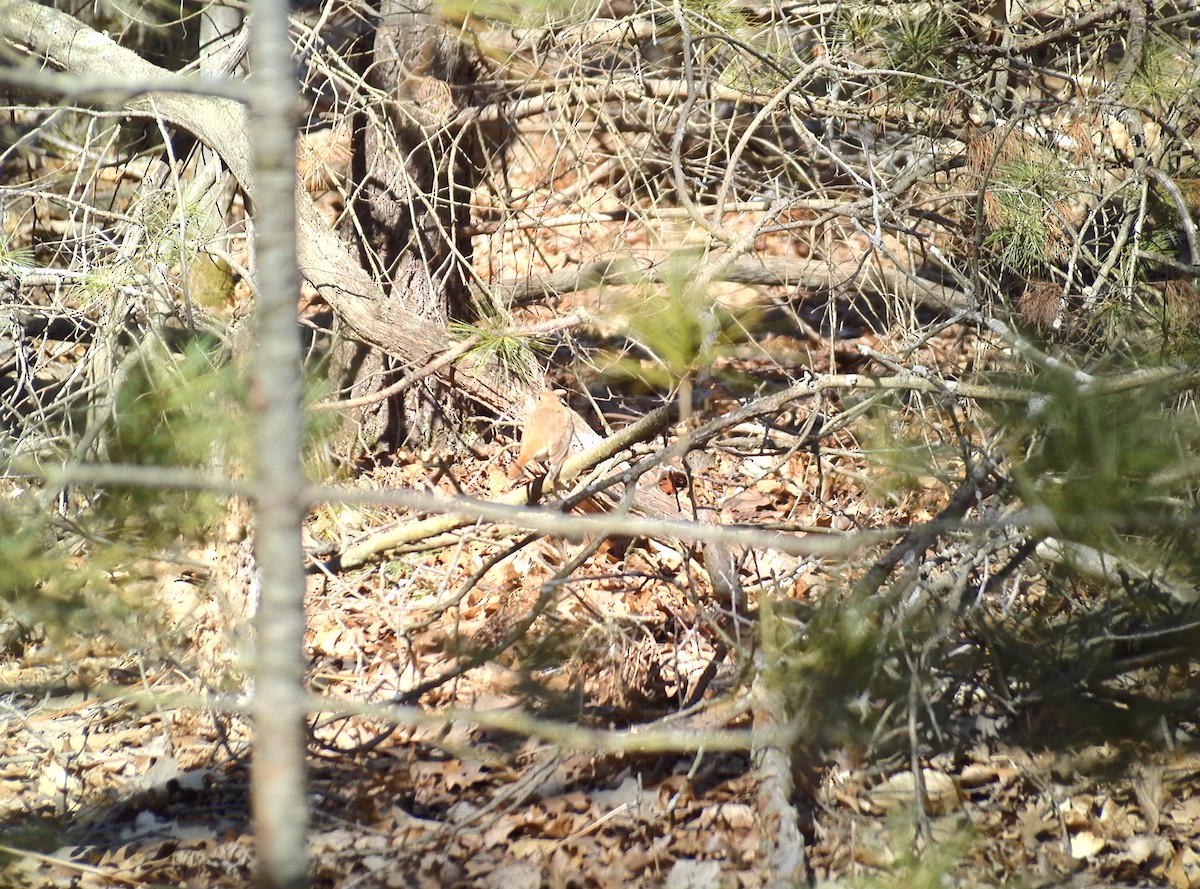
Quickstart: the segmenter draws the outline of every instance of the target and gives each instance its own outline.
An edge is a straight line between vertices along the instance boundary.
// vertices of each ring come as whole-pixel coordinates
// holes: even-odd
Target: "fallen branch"
[[[832,263],[819,260],[773,256],[740,258],[729,264],[718,276],[719,280],[758,286],[787,286],[821,292],[845,290],[871,296],[905,299],[947,310],[962,310],[970,302],[962,291],[898,270],[873,267],[870,275],[864,274],[862,263]],[[599,260],[543,276],[498,282],[492,289],[502,300],[520,304],[602,286],[622,286],[643,283],[663,283],[664,279],[663,264],[630,258],[610,259]],[[715,266],[721,262],[719,255],[708,261]]]

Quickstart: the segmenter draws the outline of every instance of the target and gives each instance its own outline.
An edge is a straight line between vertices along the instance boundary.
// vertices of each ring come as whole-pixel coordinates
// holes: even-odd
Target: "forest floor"
[[[962,661],[939,665],[939,689],[857,698],[855,691],[891,674],[868,632],[878,615],[847,592],[875,551],[856,564],[788,556],[769,550],[739,551],[739,580],[748,597],[740,614],[715,599],[698,551],[674,540],[611,540],[573,564],[588,545],[482,524],[347,571],[312,571],[307,600],[309,681],[329,709],[312,717],[310,777],[312,873],[320,887],[755,887],[773,884],[766,854],[777,826],[762,816],[761,775],[749,750],[703,748],[696,737],[760,725],[750,696],[767,637],[789,656],[770,681],[799,686],[791,779],[811,882],[864,886],[1200,886],[1200,756],[1166,742],[1108,743],[1080,733],[1050,705],[1011,711],[971,683],[978,663],[960,653],[986,648],[952,615],[937,643]],[[0,850],[4,885],[241,887],[250,884],[253,853],[247,788],[254,755],[239,682],[219,682],[242,667],[215,589],[219,550],[158,564],[147,594],[158,635],[120,644],[92,635],[6,633],[0,682]],[[690,518],[693,503],[715,508],[718,521],[812,534],[924,525],[948,505],[964,472],[951,412],[898,396],[881,412],[860,411],[867,399],[829,395],[746,421],[708,449],[705,459],[665,463],[654,482]],[[956,380],[995,357],[987,345],[959,326],[934,327],[913,346],[912,326],[781,289],[766,297],[723,285],[715,293],[732,308],[758,303],[753,336],[718,358],[716,386],[698,421],[811,375],[892,372],[870,355],[905,354],[907,364]],[[428,489],[491,500],[509,492],[513,442],[504,429],[482,433],[466,454],[400,452],[342,465],[348,484],[367,490]],[[587,231],[546,224],[517,245],[499,235],[476,255],[483,280],[510,278],[532,268],[554,272],[602,254]],[[396,509],[329,505],[312,510],[305,527],[309,552],[335,551],[415,517]],[[1000,623],[1037,610],[1047,578],[1028,574],[974,603]],[[859,654],[842,675],[814,649],[813,614]],[[612,387],[602,420],[617,428],[658,403]],[[631,231],[605,234],[604,242],[663,254],[681,245],[666,231],[657,245]],[[385,705],[420,687],[426,690],[397,727],[367,705]],[[553,372],[598,431],[602,419],[564,364]],[[942,554],[933,543],[919,550],[918,569],[943,570]],[[623,209],[599,195],[561,212]],[[814,447],[807,437],[814,414],[835,428]],[[573,295],[537,317],[560,317],[589,298]],[[637,744],[651,727],[669,731],[674,743]],[[928,699],[952,704],[956,722],[942,724]],[[834,261],[866,248],[848,240],[830,251]],[[779,237],[762,248],[782,255],[796,246]],[[777,616],[772,633],[762,632],[765,602]],[[592,315],[612,319],[621,309],[609,301]]]
[[[763,552],[744,554],[739,576],[749,596],[747,613],[733,623],[714,600],[697,554],[684,545],[638,540],[603,545],[559,583],[559,571],[584,545],[484,525],[350,572],[311,574],[307,649],[311,686],[329,700],[329,713],[312,717],[311,851],[317,886],[411,886],[554,887],[581,886],[755,887],[769,884],[757,775],[748,751],[601,748],[608,729],[668,728],[684,748],[693,733],[750,726],[756,717],[744,699],[762,642],[758,620],[763,596],[791,605],[798,639],[806,608],[840,594],[845,566]],[[978,722],[971,732],[949,731],[944,748],[915,757],[869,733],[904,725],[888,702],[871,701],[866,733],[840,743],[799,741],[792,752],[796,804],[813,881],[868,885],[1168,886],[1200,886],[1200,758],[1190,752],[1040,737],[1059,731],[1053,713],[1019,733],[1004,729],[983,700],[961,708]],[[5,690],[0,755],[0,840],[8,854],[4,883],[34,886],[245,886],[252,877],[247,785],[253,753],[246,721],[204,695],[205,636],[186,628],[191,608],[205,597],[202,571],[163,569],[154,593],[185,647],[157,657],[80,637],[76,650],[55,649],[32,638],[10,648],[0,679]],[[727,449],[691,476],[692,491],[716,492],[722,521],[820,530],[909,525],[926,521],[948,502],[949,490],[938,479],[916,477],[904,492],[879,488],[882,470],[847,431],[813,447]],[[475,456],[400,453],[361,469],[352,483],[367,488],[425,488],[491,499],[510,490],[511,443],[500,436],[477,443]],[[306,532],[312,548],[338,547],[407,518],[401,511],[327,506],[312,511]],[[361,709],[365,702],[384,703],[430,681],[410,722],[393,730]],[[508,720],[527,716],[596,730],[596,735],[556,742],[553,728],[531,735]],[[679,463],[660,475],[661,491],[686,495],[688,478]],[[963,332],[947,329],[929,348],[962,350]],[[837,348],[840,355],[877,335],[854,330]],[[770,442],[772,429],[751,424],[739,434]],[[919,763],[926,805],[918,807],[913,764]],[[481,651],[490,657],[462,672],[458,667]]]

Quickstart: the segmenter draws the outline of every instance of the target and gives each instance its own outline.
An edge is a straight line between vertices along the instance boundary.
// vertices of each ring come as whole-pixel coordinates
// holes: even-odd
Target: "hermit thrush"
[[[537,405],[524,424],[519,456],[509,471],[509,478],[516,479],[529,461],[538,460],[545,462],[549,468],[546,483],[551,484],[569,452],[573,436],[572,413],[562,402],[560,397],[564,390],[542,391]]]

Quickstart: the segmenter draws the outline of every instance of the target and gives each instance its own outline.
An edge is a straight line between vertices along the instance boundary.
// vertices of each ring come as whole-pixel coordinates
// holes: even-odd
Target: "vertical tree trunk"
[[[455,113],[469,102],[477,68],[462,43],[449,33],[429,3],[423,6],[392,0],[382,0],[372,51],[365,58],[365,81],[389,98],[371,114],[360,115],[355,137],[355,212],[362,235],[363,264],[379,276],[388,296],[438,324],[474,318],[469,283],[471,244],[464,232],[469,219],[470,196],[478,180],[477,152],[471,135],[452,126]],[[440,442],[461,423],[449,392],[422,383],[378,406],[380,414],[364,417],[364,429],[374,446]],[[355,371],[359,382],[356,395],[387,385],[407,371],[368,357]]]
[[[253,208],[256,225],[256,335],[253,388],[258,404],[253,488],[255,503],[255,553],[261,585],[260,603],[254,626],[256,638],[252,713],[256,737],[251,780],[251,806],[258,859],[256,883],[264,889],[306,889],[309,885],[306,836],[308,817],[305,771],[307,741],[304,642],[306,630],[304,603],[306,584],[301,529],[306,509],[301,461],[303,427],[301,357],[297,311],[300,288],[296,243],[295,119],[299,95],[292,64],[287,0],[258,0],[251,28],[253,66],[250,82],[251,152],[255,178]]]
[[[459,42],[445,33],[443,24],[430,13],[416,12],[398,0],[384,0],[367,82],[393,98],[384,109],[388,129],[368,125],[362,130],[364,175],[357,210],[369,245],[382,263],[386,289],[431,320],[444,321],[469,314],[466,266],[470,260],[470,241],[461,232],[468,221],[469,200],[475,176],[464,135],[447,126],[465,101],[475,72]]]

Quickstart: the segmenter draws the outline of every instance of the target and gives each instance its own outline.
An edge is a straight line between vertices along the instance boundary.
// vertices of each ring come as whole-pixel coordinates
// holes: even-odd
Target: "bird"
[[[539,460],[548,465],[546,484],[551,486],[569,452],[573,437],[572,413],[561,400],[566,391],[559,389],[540,392],[538,404],[524,423],[519,456],[508,472],[509,479],[517,479],[530,461]]]

